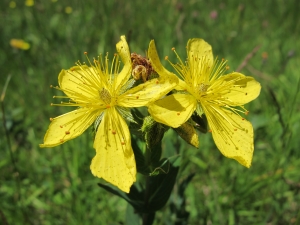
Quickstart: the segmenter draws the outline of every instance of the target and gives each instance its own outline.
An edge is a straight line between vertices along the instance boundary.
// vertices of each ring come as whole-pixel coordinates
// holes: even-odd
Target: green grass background
[[[42,149],[37,145],[43,142],[43,137],[48,126],[50,117],[55,117],[67,111],[63,108],[49,106],[57,92],[48,86],[57,84],[57,76],[62,68],[71,68],[76,60],[84,60],[83,52],[87,50],[92,58],[100,53],[115,53],[115,45],[121,35],[126,34],[132,52],[144,54],[151,39],[155,39],[160,56],[169,55],[170,59],[175,59],[170,48],[176,47],[178,53],[184,58],[187,39],[195,37],[202,38],[212,45],[215,55],[229,60],[230,71],[237,69],[244,59],[256,46],[261,46],[256,54],[250,59],[242,70],[244,74],[254,76],[263,86],[259,98],[246,106],[250,111],[248,118],[253,124],[255,131],[255,149],[252,167],[248,170],[232,160],[223,157],[215,146],[209,134],[200,136],[200,149],[187,146],[173,131],[167,133],[164,140],[164,150],[172,152],[175,146],[182,156],[182,165],[178,179],[180,181],[192,173],[196,174],[186,190],[186,209],[190,214],[187,224],[300,224],[300,173],[299,127],[300,113],[299,94],[300,0],[248,1],[190,0],[186,1],[170,0],[136,1],[131,0],[91,1],[70,0],[62,1],[39,0],[31,7],[25,6],[24,1],[18,0],[15,8],[10,8],[11,1],[3,0],[0,3],[0,63],[1,67],[0,82],[0,91],[2,91],[8,76],[12,76],[5,95],[4,104],[6,120],[4,122],[9,134],[9,142],[6,137],[3,122],[3,113],[0,112],[1,123],[0,130],[0,224],[125,224],[126,202],[99,188],[97,183],[102,181],[92,176],[89,170],[89,166],[94,153],[92,146],[92,136],[90,131],[76,139],[55,148]],[[168,205],[157,214],[155,224],[174,224],[175,218]],[[12,48],[9,43],[12,38],[23,39],[31,44],[31,49],[24,51]],[[169,202],[179,204],[175,185],[175,191]],[[9,143],[15,160],[16,170],[10,154]],[[66,7],[72,7],[72,13],[66,13]],[[214,10],[218,16],[214,19],[210,16]],[[265,59],[261,56],[267,53],[269,57]]]

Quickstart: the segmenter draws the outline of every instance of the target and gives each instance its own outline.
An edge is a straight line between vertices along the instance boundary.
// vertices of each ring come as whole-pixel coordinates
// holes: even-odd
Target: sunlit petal
[[[158,122],[168,125],[168,126],[176,128],[180,126],[187,121],[195,110],[197,102],[195,98],[191,95],[183,94],[172,94],[151,104],[148,106],[148,110],[152,117]]]
[[[128,44],[127,44],[125,36],[121,36],[121,40],[117,43],[116,47],[118,54],[119,54],[124,65],[122,70],[121,71],[116,77],[116,81],[115,81],[117,89],[118,88],[120,88],[127,82],[131,75],[132,65],[130,56],[130,52]]]
[[[116,186],[123,191],[128,193],[132,184],[136,181],[136,165],[133,151],[131,145],[131,140],[129,130],[127,125],[123,118],[117,113],[115,109],[109,109],[104,115],[103,119],[100,124],[96,135],[94,143],[94,147],[96,150],[96,155],[93,159],[90,167],[93,175],[104,179],[110,183]]]
[[[202,39],[197,38],[193,38],[188,41],[187,46],[188,62],[190,67],[190,71],[196,71],[201,69],[198,64],[199,64],[199,60],[195,60],[195,57],[200,58],[205,58],[205,62],[207,62],[207,66],[211,68],[213,64],[213,54],[211,45],[210,45]],[[197,75],[200,76],[200,74]]]
[[[164,68],[160,61],[156,48],[154,40],[151,40],[149,46],[148,52],[148,56],[152,66],[157,73],[161,76],[177,77],[176,76],[176,75],[170,72]]]
[[[84,66],[75,66],[67,70],[62,70],[59,75],[58,79],[59,85],[62,91],[69,97],[74,101],[88,102],[95,101],[99,100],[99,91],[102,87],[101,82],[98,78],[96,74],[96,70],[92,67]]]
[[[232,73],[227,75],[226,75],[221,78],[220,79],[221,82],[233,82],[229,89],[226,91],[228,92],[223,94],[223,98],[227,100],[229,105],[236,106],[243,105],[255,99],[259,96],[261,88],[261,87],[260,83],[256,81],[253,77],[242,75],[244,74],[236,73]]]
[[[86,108],[81,108],[62,115],[58,117],[51,119],[52,120],[46,133],[44,139],[44,143],[39,145],[41,147],[53,147],[61,144],[67,141],[75,138],[83,133],[94,121],[101,113],[101,111],[92,111]]]
[[[167,94],[169,92],[176,86],[178,82],[178,78],[171,76],[173,77],[163,77],[152,79],[129,90],[118,98],[119,100],[118,106],[129,107],[137,107],[144,106],[159,99],[163,96]]]
[[[217,106],[208,105],[203,107],[212,133],[213,138],[218,148],[224,156],[234,159],[244,166],[250,168],[254,150],[253,139],[253,128],[250,122],[246,120],[240,116],[231,111],[222,108]]]

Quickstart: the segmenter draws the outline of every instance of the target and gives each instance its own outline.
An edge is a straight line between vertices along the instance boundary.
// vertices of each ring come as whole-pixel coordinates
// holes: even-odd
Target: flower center
[[[101,101],[102,99],[104,103],[108,105],[110,105],[112,98],[112,97],[108,90],[104,88],[101,89],[103,90],[99,90],[99,94]]]
[[[208,84],[202,83],[199,85],[199,89],[200,93],[202,93],[206,92],[208,88],[210,85]]]

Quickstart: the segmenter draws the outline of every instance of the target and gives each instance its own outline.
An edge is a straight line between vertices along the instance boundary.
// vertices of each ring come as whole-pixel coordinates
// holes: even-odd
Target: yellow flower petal
[[[227,100],[229,105],[234,106],[244,105],[245,104],[257,98],[260,93],[261,87],[260,83],[256,81],[253,77],[242,75],[244,74],[237,73],[235,72],[224,76],[220,78],[220,81],[231,82],[231,80],[238,78],[240,78],[238,81],[234,82],[231,88],[229,89],[229,93],[224,94],[223,97]]]
[[[191,95],[183,94],[172,94],[151,104],[148,106],[148,110],[151,115],[156,121],[167,125],[171,127],[176,128],[180,126],[187,121],[195,110],[197,102],[195,98]]]
[[[156,48],[154,40],[151,40],[149,46],[148,52],[148,56],[152,66],[157,73],[161,76],[177,77],[176,75],[170,72],[164,68],[160,61]]]
[[[254,150],[253,139],[253,128],[250,122],[246,120],[240,116],[228,110],[219,107],[215,105],[213,106],[208,104],[203,107],[208,123],[211,129],[213,138],[218,148],[225,157],[231,158],[237,160],[241,164],[246,167],[250,168]]]
[[[53,147],[61,144],[67,141],[75,138],[83,133],[94,121],[98,115],[100,115],[101,111],[97,111],[91,112],[86,108],[81,108],[76,110],[75,110],[50,120],[52,120],[46,133],[44,139],[44,144],[40,144],[40,147]]]
[[[10,45],[15,48],[24,50],[28,50],[30,48],[30,44],[21,39],[11,39],[10,41]]]
[[[199,69],[199,60],[195,60],[195,57],[200,58],[198,57],[202,58],[202,57],[206,58],[207,66],[211,68],[212,68],[213,62],[213,58],[212,47],[206,42],[202,39],[194,38],[188,41],[187,46],[188,62],[190,67],[190,71],[200,72]],[[194,76],[200,76],[200,74],[196,74],[195,72]]]
[[[80,100],[84,102],[92,102],[99,101],[99,90],[101,90],[102,85],[96,75],[96,71],[92,67],[84,66],[75,66],[67,70],[62,70],[59,75],[58,79],[59,85],[63,92],[69,97],[73,100],[77,102]]]
[[[108,182],[116,186],[123,191],[129,193],[131,185],[136,181],[136,165],[133,151],[131,145],[131,140],[129,130],[127,125],[123,118],[118,114],[114,108],[107,110],[100,124],[95,138],[94,147],[96,150],[96,155],[93,159],[90,168],[94,176],[105,179]]]
[[[117,88],[121,88],[128,80],[130,78],[132,69],[132,65],[131,60],[129,47],[126,41],[126,40],[125,36],[121,36],[121,40],[116,44],[117,53],[118,52],[124,64],[122,71],[117,75],[115,79],[116,79],[115,82]]]
[[[176,85],[174,89],[178,90],[179,91],[187,91],[188,90],[188,86],[187,83],[180,79],[177,80],[179,80],[178,85]]]
[[[119,106],[128,107],[139,107],[144,106],[159,99],[163,96],[167,94],[169,92],[176,86],[178,82],[178,78],[173,76],[171,77],[163,77],[157,78],[150,80],[131,89],[126,92],[118,98],[119,103],[118,104]]]

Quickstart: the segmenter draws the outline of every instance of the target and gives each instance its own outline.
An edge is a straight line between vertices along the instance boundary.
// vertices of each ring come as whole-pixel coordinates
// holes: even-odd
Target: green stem
[[[146,225],[152,225],[154,221],[155,216],[155,212],[151,212],[153,213],[143,213],[142,218],[143,223],[141,224]],[[151,191],[150,188],[151,188],[150,185],[150,176],[147,176],[146,180],[146,184],[145,191],[144,200],[145,208],[147,208],[148,203],[150,196]]]
[[[32,224],[31,223],[23,207],[23,199],[21,193],[21,186],[20,175],[19,171],[17,167],[16,161],[14,157],[13,151],[11,145],[9,134],[9,132],[6,126],[6,118],[4,101],[7,88],[8,85],[11,78],[11,77],[10,73],[7,78],[0,98],[2,115],[3,126],[5,134],[7,141],[8,148],[11,160],[13,167],[13,173],[11,174],[15,175],[17,188],[17,201],[20,201],[20,205],[23,216],[25,220],[28,224]]]

